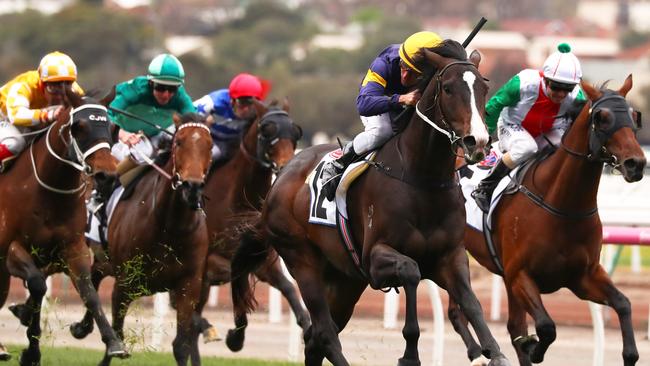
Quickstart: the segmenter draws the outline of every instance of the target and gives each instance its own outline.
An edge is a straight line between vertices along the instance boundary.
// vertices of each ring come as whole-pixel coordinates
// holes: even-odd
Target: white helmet
[[[579,83],[582,76],[582,72],[580,64],[576,56],[572,53],[569,45],[565,43],[558,44],[558,51],[551,54],[544,63],[542,70],[544,77],[559,83],[570,84],[575,84]]]

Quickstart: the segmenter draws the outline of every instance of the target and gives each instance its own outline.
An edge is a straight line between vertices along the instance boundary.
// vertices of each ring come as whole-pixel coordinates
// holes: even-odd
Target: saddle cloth
[[[476,230],[483,232],[483,212],[480,210],[471,194],[476,188],[482,179],[488,175],[490,167],[493,167],[501,156],[501,153],[496,149],[492,149],[489,155],[482,161],[475,165],[467,166],[463,167],[458,173],[462,191],[465,199],[466,223]],[[519,167],[517,167],[499,182],[493,193],[489,212],[488,213],[487,222],[491,229],[491,220],[492,214],[500,199],[503,195],[505,190],[511,182],[511,177],[515,177]]]
[[[346,198],[347,192],[352,183],[369,167],[368,161],[373,161],[376,152],[373,152],[360,161],[350,164],[345,170],[337,188],[334,201],[329,201],[322,192],[322,171],[325,165],[342,155],[341,149],[337,149],[325,155],[308,176],[305,182],[310,188],[310,206],[309,223],[319,224],[333,227],[337,226],[337,207],[340,215],[348,219]]]

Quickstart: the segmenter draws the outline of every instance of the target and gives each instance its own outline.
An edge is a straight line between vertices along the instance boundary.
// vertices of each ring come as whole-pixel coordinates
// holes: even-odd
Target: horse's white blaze
[[[201,137],[200,133],[197,131],[192,134],[191,139],[194,141],[198,141]]]
[[[478,144],[487,144],[489,137],[488,133],[483,120],[478,110],[477,105],[476,97],[474,91],[474,83],[476,79],[476,75],[470,71],[465,71],[463,75],[463,79],[468,85],[470,92],[471,118],[471,124],[470,135],[474,136]]]

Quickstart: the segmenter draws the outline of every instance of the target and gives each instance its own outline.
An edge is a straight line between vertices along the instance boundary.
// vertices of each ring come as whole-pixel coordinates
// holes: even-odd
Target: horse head
[[[457,42],[450,40],[446,40],[441,45],[431,49],[422,49],[429,76],[423,78],[421,90],[425,89],[416,108],[416,113],[434,128],[448,137],[454,154],[458,148],[462,148],[465,160],[471,164],[475,163],[483,159],[487,152],[489,145],[489,137],[484,120],[485,110],[485,103],[488,87],[478,68],[481,58],[480,54],[476,50],[467,58],[464,48]]]
[[[182,116],[174,114],[173,119],[176,126],[176,131],[173,138],[171,151],[172,161],[172,188],[180,190],[183,200],[192,208],[197,210],[201,208],[201,200],[202,192],[207,174],[211,163],[211,157],[212,141],[209,128],[205,124],[203,118],[197,114],[189,113]]]
[[[67,156],[69,164],[81,171],[88,176],[94,176],[99,179],[116,174],[117,160],[111,154],[111,146],[115,140],[116,127],[111,123],[107,113],[106,106],[99,103],[91,97],[83,97],[79,95],[68,86],[65,91],[63,112],[58,115],[56,123],[59,127],[59,135],[68,143],[68,152]]]
[[[641,180],[646,163],[646,159],[635,135],[636,130],[641,129],[641,118],[640,113],[632,109],[625,98],[632,86],[632,75],[629,75],[619,90],[615,91],[605,88],[597,89],[585,82],[581,82],[581,86],[592,104],[589,110],[589,150],[588,159],[603,162],[610,164],[623,175],[626,181],[633,182]]]
[[[256,124],[257,137],[256,156],[258,161],[263,165],[270,168],[276,172],[280,170],[294,155],[297,142],[302,136],[302,131],[301,127],[293,122],[288,113],[289,109],[288,102],[285,98],[282,106],[278,106],[276,101],[267,106],[257,100],[253,103],[256,110],[257,119]]]

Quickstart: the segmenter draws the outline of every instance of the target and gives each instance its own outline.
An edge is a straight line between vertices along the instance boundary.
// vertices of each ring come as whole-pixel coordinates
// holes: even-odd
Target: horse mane
[[[467,60],[467,54],[465,48],[457,41],[450,39],[446,39],[437,46],[429,48],[424,48],[427,50],[435,53],[443,57],[463,61]],[[420,79],[417,85],[417,89],[421,92],[423,92],[435,74],[438,70],[432,65],[426,63],[426,58],[422,49],[416,54],[417,63],[418,67],[423,70],[423,74]]]
[[[180,116],[181,120],[180,126],[187,123],[200,123],[205,124],[206,122],[206,117],[200,114],[191,112],[189,112]]]

